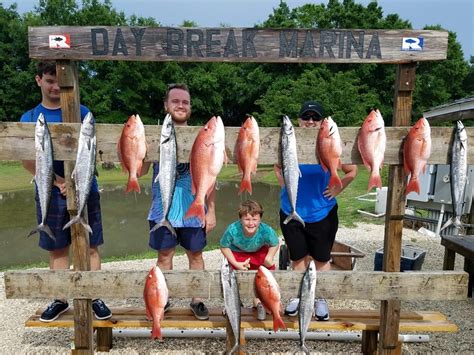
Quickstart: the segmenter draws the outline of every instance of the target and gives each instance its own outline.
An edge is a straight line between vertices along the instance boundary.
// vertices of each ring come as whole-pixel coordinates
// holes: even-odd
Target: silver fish
[[[284,116],[280,132],[279,160],[286,189],[292,210],[290,214],[283,223],[286,224],[293,219],[298,221],[304,225],[304,221],[303,220],[296,211],[296,207],[298,184],[299,179],[301,175],[298,164],[296,140],[295,132],[292,124],[288,116]]]
[[[457,121],[454,128],[453,135],[454,135],[451,147],[450,158],[450,179],[453,213],[453,217],[446,221],[441,230],[442,230],[453,224],[456,228],[460,228],[464,225],[461,220],[464,204],[464,198],[465,190],[468,179],[468,166],[467,162],[468,156],[468,150],[467,133],[461,121]]]
[[[84,119],[81,125],[81,127],[78,144],[78,149],[76,157],[76,163],[72,175],[72,179],[74,180],[76,191],[77,215],[72,218],[63,228],[63,230],[68,228],[73,224],[80,222],[89,233],[93,233],[89,225],[84,218],[86,205],[89,195],[94,176],[96,160],[96,142],[95,129],[93,115],[89,112]]]
[[[54,234],[46,223],[47,214],[49,206],[54,177],[52,141],[49,129],[46,121],[42,113],[40,113],[35,126],[35,149],[36,153],[35,174],[34,178],[38,193],[42,218],[40,223],[37,228],[31,231],[28,236],[30,236],[38,232],[45,232],[51,239],[56,240]]]
[[[159,172],[154,181],[154,183],[159,182],[162,203],[163,219],[152,228],[150,232],[156,230],[162,226],[165,226],[176,237],[176,231],[168,220],[167,218],[173,198],[176,183],[177,147],[175,131],[171,115],[167,113],[161,129],[160,149]]]
[[[234,336],[235,342],[229,354],[239,351],[240,347],[241,310],[241,303],[237,280],[235,273],[225,257],[223,257],[221,269],[221,280],[223,291],[225,309],[225,313],[231,325]]]
[[[300,350],[307,354],[311,353],[310,352],[305,343],[306,336],[308,328],[314,313],[314,305],[316,285],[316,267],[314,261],[311,261],[308,266],[300,285],[299,295],[300,303],[299,301],[298,312],[299,331],[300,339]]]

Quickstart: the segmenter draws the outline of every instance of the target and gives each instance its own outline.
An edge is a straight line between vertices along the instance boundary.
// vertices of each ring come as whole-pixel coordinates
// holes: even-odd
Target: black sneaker
[[[207,308],[203,302],[200,302],[196,303],[190,303],[190,307],[194,314],[197,320],[205,320],[209,319],[209,312]]]
[[[43,322],[51,322],[57,319],[58,317],[69,309],[69,305],[67,302],[63,302],[59,300],[54,300],[47,308],[42,314],[39,320]]]
[[[92,301],[92,308],[95,318],[99,320],[104,320],[108,319],[112,317],[112,313],[111,311],[105,304],[101,299],[96,299]]]
[[[171,306],[169,301],[168,300],[164,308],[164,312],[170,311],[169,310]]]

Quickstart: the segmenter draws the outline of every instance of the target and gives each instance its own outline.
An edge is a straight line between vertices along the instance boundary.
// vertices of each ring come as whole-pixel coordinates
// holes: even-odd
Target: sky
[[[128,16],[134,14],[140,17],[152,17],[163,26],[180,26],[184,20],[194,21],[200,27],[218,27],[223,24],[233,27],[251,27],[256,24],[264,22],[279,4],[280,0],[141,0],[112,0],[113,7],[118,11],[122,11]],[[421,29],[427,25],[439,25],[448,30],[456,32],[458,41],[462,44],[465,59],[469,60],[470,56],[474,54],[474,0],[379,0],[378,3],[383,9],[384,16],[393,13],[397,13],[401,19],[411,21],[413,29]],[[12,1],[0,0],[5,8],[13,3],[18,3],[18,11],[21,13],[32,10],[38,4],[38,0],[21,0]],[[298,7],[308,3],[327,3],[327,1],[295,0],[285,0],[290,8]],[[357,3],[367,5],[371,0],[356,0]]]

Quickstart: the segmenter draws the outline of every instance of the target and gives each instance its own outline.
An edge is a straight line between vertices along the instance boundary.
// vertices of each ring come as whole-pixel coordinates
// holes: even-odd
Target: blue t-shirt
[[[329,171],[325,173],[320,164],[301,164],[299,166],[301,173],[298,184],[296,207],[297,212],[305,222],[312,223],[320,221],[326,217],[337,202],[335,198],[330,200],[323,195],[328,185],[330,176]],[[286,187],[283,187],[280,194],[280,208],[287,215],[291,213],[291,206],[287,194]]]
[[[275,231],[268,225],[261,222],[254,236],[250,237],[245,236],[243,230],[240,220],[237,220],[228,226],[220,241],[220,246],[224,248],[229,248],[233,251],[240,252],[255,252],[259,250],[264,246],[272,247],[279,245],[279,239]]]
[[[194,196],[192,194],[192,183],[189,163],[177,163],[177,172],[176,183],[172,201],[168,215],[168,219],[172,226],[176,228],[187,227],[201,227],[201,222],[199,218],[195,217],[184,219],[184,217],[190,206],[194,200]],[[152,204],[149,211],[148,220],[153,221],[157,223],[163,219],[163,209],[159,181],[154,183],[156,177],[159,171],[159,163],[153,163],[152,194]]]
[[[28,123],[26,122],[36,123],[40,113],[44,115],[45,119],[48,124],[53,123],[62,123],[62,114],[60,108],[56,109],[49,109],[45,107],[40,103],[39,105],[23,114],[20,120],[20,122]],[[55,174],[59,176],[64,178],[64,161],[59,161],[55,160],[53,163],[53,167]],[[81,123],[90,110],[86,106],[80,105]],[[98,192],[98,184],[95,176],[94,176],[91,188],[91,192]]]

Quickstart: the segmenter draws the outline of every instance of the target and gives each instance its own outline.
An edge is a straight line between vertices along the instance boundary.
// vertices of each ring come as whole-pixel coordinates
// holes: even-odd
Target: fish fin
[[[54,234],[48,225],[41,223],[38,227],[38,232],[43,232],[47,234],[54,242],[56,242],[56,238],[55,238]]]
[[[140,185],[139,185],[137,177],[135,175],[134,177],[130,176],[125,192],[128,193],[132,191],[136,191],[136,192],[140,193]]]
[[[30,182],[30,184],[31,184],[36,181],[35,178],[35,176],[33,176]]]
[[[71,227],[72,224],[75,224],[79,222],[80,221],[80,217],[81,216],[78,215],[74,216],[65,226],[64,224],[63,230],[64,230]]]
[[[382,186],[381,176],[376,171],[372,171],[372,173],[369,180],[368,187],[368,192],[372,190],[373,187],[377,187],[381,188]]]
[[[142,173],[143,161],[144,160],[142,160],[138,162],[137,165],[137,179],[139,175],[140,177]]]
[[[91,149],[92,142],[91,144],[92,140],[91,139],[87,139],[86,141],[87,143],[87,145],[89,152]]]
[[[406,195],[411,192],[415,192],[418,194],[420,194],[420,190],[419,181],[416,177],[411,177],[408,183],[405,191],[405,195]]]
[[[188,219],[194,216],[198,217],[201,221],[202,222],[204,223],[205,219],[205,211],[204,204],[194,200],[186,213],[186,214],[183,219]]]
[[[279,315],[275,316],[274,314],[273,321],[273,329],[276,333],[279,329],[286,329],[286,326],[282,319]]]
[[[327,172],[329,170],[325,163],[320,159],[320,164],[324,172]]]
[[[342,183],[339,176],[338,177],[337,173],[335,174],[331,174],[329,182],[328,187],[339,186],[341,189],[342,187]]]
[[[163,226],[167,228],[172,234],[174,237],[178,237],[174,228],[168,220],[165,219],[161,221],[153,226],[153,227],[150,231],[150,233],[158,229]]]
[[[99,174],[96,166],[94,169],[94,175],[97,177],[99,177]]]
[[[251,179],[250,174],[245,174],[241,182],[239,193],[239,196],[242,192],[247,191],[248,191],[249,194],[252,195],[252,190]]]
[[[146,318],[151,321],[152,320],[153,320],[152,314],[151,313],[149,309],[147,308],[149,307],[145,307],[146,314]]]
[[[294,212],[287,216],[283,223],[286,224],[291,220],[295,220],[299,222],[304,226],[305,226],[305,224],[303,220],[295,210]]]

